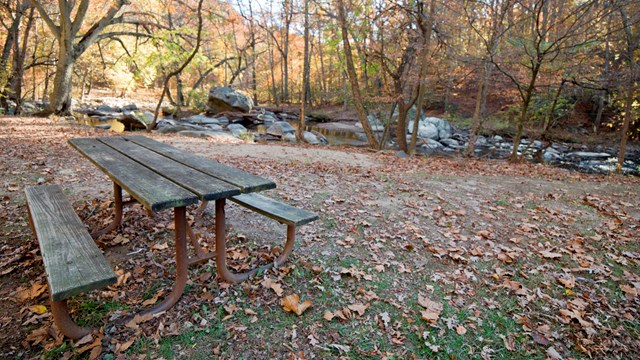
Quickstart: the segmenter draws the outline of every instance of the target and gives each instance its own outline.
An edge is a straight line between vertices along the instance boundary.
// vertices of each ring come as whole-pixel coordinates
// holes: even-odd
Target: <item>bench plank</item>
[[[258,194],[253,193],[251,194],[242,194],[230,198],[230,200],[261,214],[285,224],[297,226],[311,222],[319,218],[317,215],[308,211],[300,209],[295,207]]]
[[[95,139],[77,139],[70,139],[69,143],[136,199],[142,204],[152,211],[158,211],[190,205],[198,202],[198,196],[190,191],[163,177],[159,176],[148,168],[136,162],[119,152]]]
[[[176,183],[195,193],[204,201],[209,201],[240,194],[240,189],[235,186],[163,156],[153,151],[120,137],[108,137],[98,139],[102,142],[156,172],[161,174]]]
[[[61,188],[56,185],[25,188],[25,193],[34,231],[39,243],[53,301],[61,301],[78,294],[116,283],[117,278],[111,267],[64,195]]]
[[[239,169],[222,164],[210,159],[199,156],[193,154],[143,136],[128,136],[127,139],[176,161],[239,187],[243,193],[259,191],[276,188],[276,184],[272,181],[246,172]]]

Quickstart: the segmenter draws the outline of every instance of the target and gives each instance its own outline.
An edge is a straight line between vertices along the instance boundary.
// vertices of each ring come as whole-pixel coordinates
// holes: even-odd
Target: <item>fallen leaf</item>
[[[458,325],[456,328],[456,332],[458,335],[462,335],[466,334],[467,330],[466,329],[463,325]]]
[[[625,294],[628,298],[635,298],[637,295],[638,297],[638,290],[634,287],[628,285],[622,284],[621,283],[620,288]]]
[[[273,290],[276,294],[278,296],[282,296],[283,290],[280,284],[273,280],[269,278],[265,278],[261,283],[263,287]]]
[[[27,308],[32,312],[38,314],[43,314],[47,312],[47,310],[46,306],[42,305],[34,305]]]
[[[163,290],[161,290],[153,297],[147,300],[142,302],[142,305],[145,306],[149,306],[155,304],[160,296],[163,294]]]
[[[555,360],[562,360],[563,358],[557,351],[554,347],[549,347],[546,351],[547,356],[552,359]]]
[[[154,244],[151,248],[151,249],[156,250],[164,250],[169,248],[167,247],[169,247],[167,242],[165,242],[161,244]]]
[[[311,301],[307,300],[300,304],[299,301],[299,297],[296,293],[285,297],[281,300],[281,304],[286,312],[294,312],[299,316],[303,314],[308,308],[312,306]]]
[[[367,303],[367,305],[359,304],[355,304],[353,305],[349,305],[348,308],[353,311],[357,312],[360,316],[364,315],[365,311],[369,306]]]
[[[560,258],[562,257],[562,254],[554,252],[546,251],[541,251],[540,254],[545,258],[551,259]]]
[[[47,287],[46,285],[42,284],[32,284],[31,288],[18,291],[16,295],[17,299],[22,302],[27,300],[36,298],[46,291]]]
[[[421,318],[432,323],[435,323],[438,319],[443,309],[443,304],[432,300],[425,296],[418,295],[418,303],[427,310],[421,311]]]
[[[153,318],[153,314],[146,314],[144,315],[135,315],[133,319],[126,323],[125,326],[127,327],[135,330],[139,327],[138,325],[147,321],[148,321]]]

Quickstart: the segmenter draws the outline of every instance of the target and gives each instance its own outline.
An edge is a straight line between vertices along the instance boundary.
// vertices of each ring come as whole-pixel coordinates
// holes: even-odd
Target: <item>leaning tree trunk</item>
[[[71,104],[72,96],[71,92],[72,88],[72,78],[75,59],[73,59],[73,55],[60,46],[59,53],[59,59],[56,68],[56,72],[53,84],[53,89],[49,97],[50,104],[49,109],[52,113],[63,115],[68,115],[71,111]]]

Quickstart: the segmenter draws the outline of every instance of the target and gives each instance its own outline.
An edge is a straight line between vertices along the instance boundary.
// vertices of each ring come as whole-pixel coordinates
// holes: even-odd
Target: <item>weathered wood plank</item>
[[[25,193],[34,231],[39,243],[53,301],[60,301],[81,293],[100,288],[116,282],[117,278],[111,267],[64,195],[61,188],[56,185],[25,188]]]
[[[198,202],[197,195],[167,179],[157,175],[156,173],[119,152],[95,139],[77,138],[68,140],[70,144],[86,157],[138,201],[152,211],[157,211],[190,205]]]
[[[319,218],[317,215],[308,211],[300,209],[295,207],[258,194],[253,193],[251,194],[242,194],[230,198],[230,200],[261,214],[286,224],[298,226],[311,222]]]
[[[201,200],[206,201],[216,200],[222,198],[226,198],[235,195],[240,194],[240,189],[235,186],[173,160],[126,139],[122,137],[107,137],[98,139],[102,142],[129,157],[135,161],[149,168],[160,175],[193,192],[198,195]]]
[[[246,172],[239,169],[222,164],[210,159],[195,155],[166,144],[141,136],[130,136],[125,138],[127,139],[181,163],[239,187],[243,193],[272,189],[277,185],[272,181]]]

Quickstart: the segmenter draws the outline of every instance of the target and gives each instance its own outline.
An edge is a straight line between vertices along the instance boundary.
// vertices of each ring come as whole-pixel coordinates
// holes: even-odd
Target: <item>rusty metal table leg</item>
[[[51,310],[54,321],[61,333],[66,336],[72,339],[79,339],[92,332],[92,328],[82,327],[78,326],[71,318],[69,315],[67,304],[67,300],[57,301],[51,300]]]
[[[292,251],[294,247],[295,235],[295,226],[288,224],[287,231],[287,240],[281,256],[277,258],[274,262],[242,273],[234,273],[228,269],[227,263],[226,244],[225,215],[225,199],[220,199],[215,201],[215,220],[216,242],[216,262],[217,272],[221,279],[228,282],[235,283],[243,281],[259,272],[281,264],[285,262]]]
[[[140,315],[149,314],[155,314],[167,310],[176,303],[183,293],[187,280],[188,275],[187,271],[188,267],[187,240],[186,239],[187,235],[186,226],[187,228],[186,211],[186,207],[179,207],[174,209],[175,228],[176,274],[173,288],[170,294],[166,296],[164,300],[153,308],[143,311]]]
[[[95,232],[91,233],[92,238],[96,239],[101,236],[109,232],[114,230],[120,226],[122,221],[123,209],[122,192],[122,188],[118,184],[114,182],[114,201],[115,215],[113,220],[111,224],[104,228]]]

